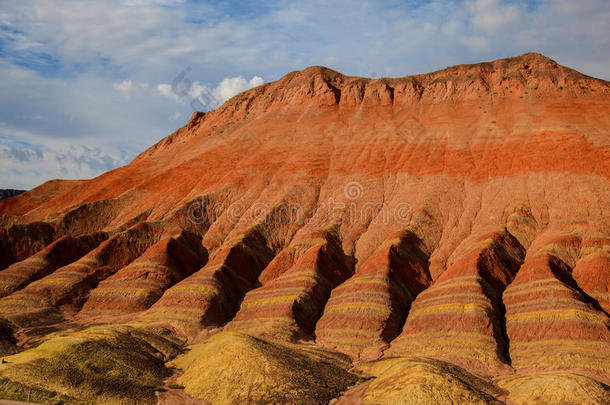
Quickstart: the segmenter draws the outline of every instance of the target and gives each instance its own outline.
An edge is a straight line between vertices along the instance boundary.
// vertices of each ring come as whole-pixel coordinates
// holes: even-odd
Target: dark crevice
[[[482,284],[483,290],[492,304],[496,316],[492,315],[491,319],[497,344],[497,352],[499,357],[504,360],[508,365],[512,364],[510,353],[510,342],[506,328],[506,309],[502,297],[503,293],[507,287],[513,280],[523,263],[525,258],[526,250],[517,239],[509,231],[505,230],[500,236],[493,241],[492,248],[486,251],[480,258],[488,265],[484,266],[479,266],[481,275],[484,281]],[[488,272],[494,264],[504,269],[504,276],[507,278],[496,277]]]
[[[57,238],[55,225],[44,222],[34,222],[27,224],[17,224],[0,230],[0,270],[4,269],[12,264],[23,260],[45,248]]]
[[[390,280],[391,308],[391,313],[396,315],[397,328],[391,328],[389,322],[387,322],[380,336],[384,342],[389,343],[402,333],[405,324],[413,302],[415,298],[414,296],[411,300],[412,294],[405,285],[400,281],[396,280],[394,276],[390,273],[389,282]]]
[[[400,238],[400,242],[390,248],[389,257],[389,291],[391,295],[391,313],[396,317],[393,326],[391,322],[387,322],[381,335],[386,344],[390,342],[402,332],[412,303],[417,295],[429,287],[432,281],[429,271],[430,259],[429,255],[425,252],[424,243],[416,234],[407,230]]]
[[[494,312],[498,315],[492,319],[494,329],[494,335],[497,335],[496,341],[497,343],[497,353],[500,358],[505,361],[507,365],[512,365],[512,361],[510,355],[510,340],[507,333],[506,322],[506,308],[501,298],[491,302],[494,307]]]
[[[355,270],[356,259],[352,256],[345,254],[342,248],[342,241],[334,233],[330,232],[326,236],[327,243],[321,248],[316,259],[316,268],[320,274],[320,278],[310,293],[310,299],[298,305],[293,305],[293,312],[297,323],[302,330],[307,334],[315,339],[315,332],[316,326],[323,314],[326,305],[330,297],[332,290],[349,278],[354,274]]]
[[[555,256],[549,256],[549,262],[548,260],[549,267],[554,276],[561,282],[572,289],[578,292],[579,296],[578,298],[583,302],[589,305],[593,308],[603,313],[607,316],[610,317],[607,311],[602,308],[599,302],[584,291],[578,284],[572,276],[572,268],[562,260]]]

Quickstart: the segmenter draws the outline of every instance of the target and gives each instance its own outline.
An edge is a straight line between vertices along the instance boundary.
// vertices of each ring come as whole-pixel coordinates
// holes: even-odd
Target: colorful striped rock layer
[[[89,180],[54,180],[0,202],[0,356],[0,398],[49,403],[61,401],[220,403],[268,402],[289,403],[446,403],[610,403],[610,83],[583,75],[538,54],[533,53],[486,63],[456,66],[432,73],[396,78],[349,77],[323,67],[311,67],[236,95],[214,111],[194,113],[189,123],[139,155],[129,164]],[[171,391],[173,382],[186,389]]]

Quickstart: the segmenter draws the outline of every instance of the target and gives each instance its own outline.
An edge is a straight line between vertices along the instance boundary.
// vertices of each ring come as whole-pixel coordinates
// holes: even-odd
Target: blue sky
[[[88,178],[127,163],[136,155],[186,122],[194,109],[212,109],[239,91],[276,79],[290,71],[313,65],[324,65],[349,75],[395,77],[436,70],[455,64],[490,60],[531,51],[540,52],[567,66],[606,80],[610,80],[610,2],[606,0],[549,0],[349,1],[345,0],[298,2],[283,0],[250,2],[166,0],[29,1],[0,0],[0,188],[30,188],[52,178]]]

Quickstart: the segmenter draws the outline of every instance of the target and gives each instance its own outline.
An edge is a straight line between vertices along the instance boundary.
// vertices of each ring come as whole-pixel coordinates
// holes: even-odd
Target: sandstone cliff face
[[[0,315],[21,328],[111,322],[136,322],[164,327],[190,342],[199,342],[224,329],[284,342],[308,342],[349,355],[355,362],[416,355],[419,359],[371,369],[379,379],[362,399],[395,398],[408,392],[380,392],[382,381],[400,370],[423,370],[430,375],[473,373],[464,382],[495,379],[519,401],[527,402],[518,382],[531,373],[536,389],[579,374],[594,384],[598,397],[609,383],[610,229],[610,83],[580,74],[536,53],[474,65],[462,65],[423,75],[389,79],[352,78],[322,67],[311,67],[240,94],[210,113],[195,113],[189,123],[138,156],[132,163],[87,181],[50,181],[24,194],[0,202],[0,292]],[[499,387],[482,389],[480,399],[503,397]],[[67,252],[51,260],[60,247]]]

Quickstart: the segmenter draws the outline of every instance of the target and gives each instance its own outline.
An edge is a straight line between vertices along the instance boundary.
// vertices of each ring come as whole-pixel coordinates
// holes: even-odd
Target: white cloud
[[[157,91],[162,95],[166,97],[171,98],[177,101],[180,99],[178,95],[173,92],[171,84],[161,83],[157,85]]]
[[[126,99],[129,99],[130,95],[130,93],[134,90],[134,86],[131,80],[125,80],[121,82],[113,84],[113,88],[123,95]]]
[[[255,76],[248,81],[242,76],[223,79],[215,88],[211,89],[210,87],[203,85],[198,81],[193,82],[186,76],[179,75],[183,83],[173,82],[171,85],[166,83],[161,83],[157,85],[157,90],[161,95],[175,100],[182,105],[187,101],[193,110],[209,110],[217,107],[233,96],[249,89],[263,84],[264,80],[260,76]]]
[[[258,76],[254,76],[253,78],[248,81],[242,76],[237,76],[239,77],[226,78],[222,80],[214,90],[212,94],[216,95],[218,100],[225,101],[229,99],[235,95],[241,92],[249,89],[263,84],[264,82],[262,78]]]
[[[259,74],[275,78],[286,72],[309,65],[326,63],[349,74],[366,74],[370,72],[392,71],[399,75],[424,72],[450,64],[509,55],[531,50],[553,49],[555,58],[569,57],[575,61],[582,60],[582,66],[597,65],[596,71],[606,70],[608,29],[606,23],[610,6],[607,0],[580,0],[577,7],[572,0],[540,0],[536,8],[528,9],[520,2],[504,0],[465,0],[417,2],[389,2],[381,4],[372,0],[327,2],[318,0],[299,4],[274,0],[259,8],[218,3],[199,3],[168,0],[132,0],[122,4],[104,0],[84,3],[72,0],[50,0],[43,3],[31,0],[17,2],[1,1],[0,21],[9,21],[16,30],[6,33],[15,37],[3,45],[10,49],[26,48],[27,52],[42,51],[60,59],[65,64],[86,64],[94,71],[105,74],[109,67],[129,74],[140,81],[157,83],[170,80],[185,66],[192,65],[202,83],[216,83],[226,77]],[[472,38],[485,36],[489,46],[474,46]],[[536,31],[535,41],[530,40],[525,31]]]
[[[187,92],[186,96],[191,99],[190,103],[193,110],[209,110],[217,107],[222,104],[222,100],[216,97],[213,91],[207,86],[203,85],[196,81],[189,88]]]
[[[517,5],[512,4],[506,5],[502,5],[499,0],[476,0],[468,2],[468,6],[473,14],[472,19],[473,25],[477,28],[492,32],[497,30],[516,21],[520,15],[520,11]]]
[[[116,149],[95,147],[79,144],[66,144],[62,143],[49,146],[21,142],[6,136],[0,136],[0,188],[11,188],[28,189],[42,182],[56,178],[73,179],[94,177],[118,166],[128,163],[134,156]]]
[[[0,119],[0,188],[29,188],[51,178],[64,177],[76,178],[93,176],[128,162],[130,157],[134,156],[176,128],[180,122],[185,122],[190,114],[185,110],[180,121],[170,121],[167,112],[175,109],[175,102],[158,95],[155,89],[147,89],[134,83],[129,101],[109,83],[94,76],[85,76],[69,79],[45,78],[29,70],[0,64]],[[25,160],[23,156],[37,156],[36,159]],[[61,157],[66,157],[58,160],[52,156]],[[79,153],[70,149],[77,148]]]

